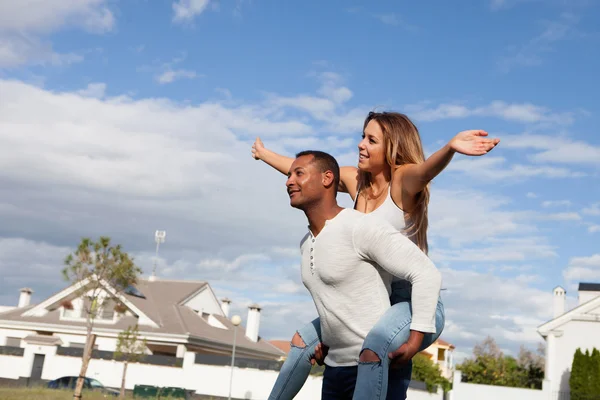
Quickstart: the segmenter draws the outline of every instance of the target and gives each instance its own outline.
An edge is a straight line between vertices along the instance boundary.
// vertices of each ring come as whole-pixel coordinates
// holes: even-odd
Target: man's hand
[[[418,353],[420,348],[423,341],[424,333],[417,331],[412,331],[411,331],[408,341],[400,346],[398,349],[388,354],[388,356],[391,360],[390,365],[391,368],[397,368],[401,367],[406,364]]]
[[[315,354],[314,358],[311,359],[311,364],[314,365],[316,361],[316,363],[321,366],[324,365],[324,360],[328,353],[328,351],[329,347],[321,343],[319,343],[315,348]]]

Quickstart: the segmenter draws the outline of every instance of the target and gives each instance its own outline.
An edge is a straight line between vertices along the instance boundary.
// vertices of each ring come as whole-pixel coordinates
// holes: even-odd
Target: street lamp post
[[[232,385],[233,379],[233,374],[235,358],[236,341],[237,331],[237,327],[240,325],[241,321],[241,317],[237,315],[234,315],[231,320],[231,321],[234,326],[234,335],[232,353],[231,368],[229,393],[228,400],[231,400]]]

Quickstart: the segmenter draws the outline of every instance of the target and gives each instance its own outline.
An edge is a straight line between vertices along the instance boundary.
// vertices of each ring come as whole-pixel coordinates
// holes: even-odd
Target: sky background
[[[363,120],[371,109],[406,112],[418,125],[427,154],[433,153],[463,129],[484,129],[502,141],[490,154],[475,159],[459,155],[432,184],[429,237],[431,257],[442,272],[447,321],[442,338],[456,345],[457,359],[470,355],[473,345],[490,334],[507,353],[517,354],[520,344],[534,349],[541,340],[535,328],[552,317],[551,290],[559,284],[566,288],[570,307],[577,302],[577,282],[600,282],[600,145],[599,126],[600,4],[592,0],[379,1],[161,0],[31,0],[27,2],[0,0],[0,274],[0,305],[17,305],[19,287],[32,287],[36,303],[65,286],[60,274],[63,259],[85,236],[107,235],[135,256],[146,277],[152,272],[155,229],[168,231],[157,262],[159,278],[207,280],[219,296],[233,299],[232,310],[246,318],[248,304],[256,302],[263,306],[260,335],[268,339],[285,339],[317,315],[313,303],[300,279],[298,244],[306,229],[305,215],[289,207],[284,176],[250,157],[251,142],[259,134],[268,148],[290,155],[308,148],[331,151],[343,165],[355,165]],[[351,206],[348,195],[340,194],[341,205]]]

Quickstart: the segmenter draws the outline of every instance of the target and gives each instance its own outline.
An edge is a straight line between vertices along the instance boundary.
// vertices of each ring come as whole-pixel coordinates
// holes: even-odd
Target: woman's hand
[[[257,137],[253,145],[252,146],[252,157],[256,160],[261,160],[262,152],[264,152],[265,148],[263,144],[263,143],[259,137]]]
[[[468,130],[458,133],[449,143],[449,147],[454,151],[465,155],[474,156],[480,156],[486,154],[494,148],[500,141],[500,139],[494,138],[487,138],[488,134],[486,131],[480,130]]]

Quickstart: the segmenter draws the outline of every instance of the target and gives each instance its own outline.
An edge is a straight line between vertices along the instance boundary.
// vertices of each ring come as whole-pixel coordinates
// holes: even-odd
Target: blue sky
[[[600,61],[598,56],[600,7],[597,1],[512,0],[441,2],[349,2],[207,1],[86,0],[75,4],[36,0],[29,6],[0,4],[0,138],[5,145],[0,150],[0,269],[5,277],[0,298],[5,305],[16,303],[19,287],[31,286],[38,301],[63,286],[59,273],[62,259],[83,235],[108,234],[134,254],[146,273],[151,272],[154,229],[167,229],[167,240],[160,252],[159,275],[168,279],[208,279],[219,295],[233,298],[233,309],[245,316],[245,307],[255,301],[264,306],[260,333],[268,338],[285,338],[317,314],[299,276],[297,246],[306,226],[303,215],[288,206],[283,177],[250,157],[251,142],[259,134],[267,147],[289,154],[311,147],[332,151],[343,164],[354,165],[364,117],[372,108],[404,111],[417,123],[428,155],[464,129],[484,129],[502,141],[492,153],[476,159],[457,155],[451,165],[433,182],[429,230],[431,257],[443,272],[448,323],[443,337],[456,345],[459,357],[470,353],[473,344],[490,334],[509,352],[516,352],[521,344],[534,348],[540,340],[534,328],[551,317],[551,289],[558,284],[567,288],[570,304],[575,304],[578,281],[600,281],[600,177],[600,138],[596,135]]]

